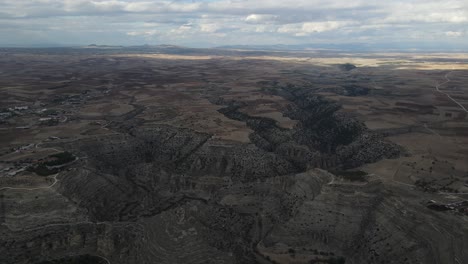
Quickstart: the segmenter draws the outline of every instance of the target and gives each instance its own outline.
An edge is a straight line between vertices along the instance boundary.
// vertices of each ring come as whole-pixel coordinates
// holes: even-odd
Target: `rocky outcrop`
[[[90,223],[81,223],[59,224],[41,227],[36,229],[24,230],[20,232],[9,232],[5,229],[1,230],[2,237],[0,239],[0,262],[4,264],[37,263],[48,260],[60,259],[71,256],[84,255],[107,255],[107,253],[112,252],[116,258],[128,251],[132,244],[132,241],[138,234],[135,229],[126,228],[124,225],[119,226],[107,224]]]
[[[409,192],[388,188],[378,181],[374,181],[359,185],[342,182],[325,185],[322,189],[321,193],[312,200],[308,199],[303,202],[298,209],[296,214],[281,225],[276,225],[263,239],[257,246],[259,252],[273,261],[287,263],[337,263],[338,259],[344,263],[463,263],[468,256],[460,247],[453,248],[448,252],[449,246],[443,242],[449,237],[453,237],[456,245],[467,244],[461,241],[468,237],[468,229],[464,227],[463,220],[441,214],[433,214],[416,201],[408,203],[408,197],[414,195]],[[447,218],[451,220],[455,228],[447,227]]]
[[[353,183],[339,180],[326,171],[316,169],[296,174],[274,176],[247,182],[235,181],[221,177],[194,176],[187,186],[179,185],[179,190],[171,190],[170,183],[162,181],[153,186],[148,183],[145,188],[155,193],[151,200],[143,187],[134,187],[130,181],[125,185],[127,189],[142,188],[135,192],[127,191],[108,175],[100,174],[80,175],[79,170],[70,172],[61,182],[58,190],[80,206],[89,208],[90,221],[47,225],[15,232],[1,225],[0,250],[0,263],[38,263],[85,255],[108,259],[112,264],[137,263],[254,263],[262,262],[301,263],[319,262],[332,263],[435,263],[457,263],[449,260],[457,259],[462,264],[468,257],[464,251],[468,233],[462,218],[428,209],[414,198],[411,192],[385,185],[373,178],[369,183]],[[119,197],[130,192],[141,199],[131,208],[123,209],[127,199],[135,199],[131,196]],[[85,188],[75,189],[80,182],[92,181],[98,179],[94,184],[99,187],[87,192]],[[93,208],[92,199],[97,204],[107,200],[105,206]],[[443,241],[453,241],[453,247]]]
[[[131,131],[131,135],[112,136],[110,139],[105,137],[80,143],[77,151],[88,158],[72,177],[65,178],[60,188],[62,193],[83,208],[87,208],[94,220],[103,221],[123,221],[140,217],[154,215],[185,202],[187,192],[210,193],[210,185],[206,186],[200,178],[226,179],[231,182],[252,182],[279,175],[285,175],[296,172],[297,168],[286,160],[257,148],[253,145],[242,145],[208,140],[211,136],[184,129],[179,129],[166,126],[155,126]]]
[[[274,120],[263,117],[252,117],[240,111],[245,103],[220,99],[213,101],[219,104],[228,105],[218,111],[231,119],[245,122],[255,132],[250,135],[251,141],[259,148],[283,158],[301,170],[312,167],[317,167],[329,169],[334,168],[348,169],[356,167],[385,158],[397,157],[401,152],[401,148],[395,144],[385,140],[383,136],[366,128],[363,124],[351,117],[339,112],[340,105],[310,93],[307,89],[290,86],[286,86],[278,89],[268,89],[273,93],[279,95],[292,102],[283,114],[299,123],[292,129],[287,129],[277,126]]]
[[[293,263],[444,263],[451,258],[467,261],[468,257],[460,247],[448,253],[437,237],[450,236],[461,246],[468,236],[462,220],[452,215],[437,215],[417,202],[404,204],[402,200],[415,202],[416,198],[401,198],[411,194],[384,185],[378,180],[371,177],[369,182],[353,183],[337,179],[331,174],[315,167],[345,169],[399,155],[400,149],[352,118],[339,113],[339,106],[320,97],[309,95],[306,90],[287,87],[276,92],[292,102],[285,115],[299,122],[293,129],[280,128],[272,119],[250,116],[239,110],[245,105],[234,101],[220,101],[225,107],[219,110],[227,117],[244,122],[254,131],[250,136],[252,144],[233,143],[212,139],[211,135],[164,125],[156,125],[124,128],[124,132],[59,144],[81,158],[60,179],[54,189],[82,212],[81,221],[44,225],[19,231],[8,230],[8,226],[2,226],[0,242],[0,263],[38,263],[80,258],[87,255],[117,263]],[[456,232],[445,225],[450,221],[459,228]],[[439,228],[450,231],[444,235]],[[431,222],[425,222],[424,217],[430,218]]]

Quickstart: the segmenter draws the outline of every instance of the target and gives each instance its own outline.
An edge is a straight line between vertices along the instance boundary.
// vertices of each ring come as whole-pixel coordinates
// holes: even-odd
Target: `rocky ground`
[[[66,222],[14,232],[8,230],[8,224],[2,227],[2,256],[2,263],[28,263],[33,259],[40,261],[68,258],[72,256],[101,256],[113,263],[342,263],[444,263],[445,259],[455,258],[461,261],[468,257],[463,249],[468,236],[466,224],[461,217],[431,211],[421,204],[404,202],[413,191],[384,185],[379,179],[373,178],[366,182],[352,182],[340,180],[337,176],[320,169],[305,169],[318,164],[331,168],[347,168],[358,163],[381,158],[374,154],[394,156],[398,154],[398,148],[375,135],[382,142],[376,145],[358,143],[366,137],[371,137],[364,127],[360,127],[354,138],[334,148],[327,143],[310,140],[316,135],[298,131],[283,133],[267,119],[254,119],[222,109],[231,118],[244,119],[255,130],[253,144],[236,144],[210,139],[210,135],[168,126],[156,126],[133,129],[127,134],[121,134],[65,143],[61,146],[72,151],[82,158],[80,162],[59,178],[59,184],[54,190],[67,198],[67,202],[85,210],[82,223]],[[344,158],[335,158],[334,163],[323,160],[320,146],[325,146],[323,155],[329,160],[331,155],[339,157],[344,149],[350,149],[358,160],[348,163],[340,163]],[[265,145],[258,144],[255,136],[264,139]],[[295,148],[311,154],[298,154]],[[451,239],[448,246],[441,238]],[[298,137],[299,132],[307,138]],[[335,124],[332,128],[343,125]]]
[[[0,187],[0,263],[113,263],[305,263],[468,263],[468,230],[465,203],[450,203],[460,197],[449,194],[441,196],[415,185],[360,170],[365,166],[411,156],[407,149],[389,140],[388,135],[377,129],[370,129],[364,122],[312,86],[281,75],[282,82],[268,80],[237,83],[237,76],[251,76],[244,68],[257,60],[233,69],[233,62],[210,60],[192,65],[186,61],[160,62],[166,68],[157,72],[139,59],[93,58],[81,61],[73,57],[72,64],[91,66],[99,72],[90,74],[85,66],[85,76],[93,76],[86,87],[100,84],[99,92],[87,92],[72,100],[64,95],[59,103],[45,100],[44,107],[63,108],[63,118],[51,128],[39,124],[26,132],[5,133],[12,141],[7,146],[20,146],[20,138],[35,139],[48,136],[47,140],[14,149],[2,145],[2,164],[26,168],[15,177],[4,178]],[[53,157],[58,150],[70,153],[77,158],[44,176],[35,175],[29,168]],[[354,98],[376,92],[356,85],[344,85],[329,90],[340,96]],[[16,125],[37,114],[37,105],[6,119],[7,123]],[[321,74],[337,71],[337,76],[346,76],[356,69],[350,64],[334,69],[310,69]],[[334,85],[334,78],[320,78],[324,85]],[[231,83],[223,83],[218,76],[232,77]],[[114,79],[109,68],[122,70]],[[21,96],[9,94],[9,100],[21,100]],[[66,136],[49,136],[58,131]],[[53,86],[54,91],[68,86]],[[203,79],[203,85],[192,80]]]

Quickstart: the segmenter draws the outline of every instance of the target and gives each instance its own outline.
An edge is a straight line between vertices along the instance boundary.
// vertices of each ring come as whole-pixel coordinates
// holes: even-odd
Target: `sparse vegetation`
[[[50,260],[37,263],[35,264],[106,264],[107,262],[103,259],[99,257],[88,255],[81,255],[79,256],[73,256],[55,260]]]
[[[330,258],[327,262],[327,263],[332,264],[344,264],[345,262],[345,258],[343,257],[338,257],[336,258]]]
[[[55,116],[59,114],[59,111],[55,109],[49,109],[45,110],[43,113],[42,111],[42,116],[47,116],[51,115]]]
[[[345,63],[347,64],[343,64],[339,65],[339,68],[344,71],[349,71],[354,69],[357,68],[356,66],[350,63]]]
[[[59,166],[64,165],[71,162],[75,160],[76,157],[71,153],[66,151],[61,153],[51,155],[44,161],[40,162],[37,164],[29,167],[28,170],[29,171],[33,172],[41,176],[47,176],[58,173],[60,169],[55,167]]]
[[[40,164],[36,166],[32,166],[28,168],[28,170],[35,173],[40,176],[47,176],[55,174],[58,172],[58,169],[50,169],[46,166],[44,164]]]
[[[330,171],[334,174],[346,180],[353,181],[367,181],[367,177],[368,173],[360,170],[349,170],[347,171]]]
[[[440,255],[440,243],[463,244],[463,237],[458,235],[467,206],[457,206],[444,194],[420,193],[424,190],[455,193],[449,195],[463,198],[468,186],[463,165],[467,153],[465,144],[454,144],[466,141],[466,117],[448,97],[434,92],[437,81],[441,89],[463,103],[467,75],[455,69],[448,77],[454,82],[442,85],[446,72],[404,69],[398,67],[430,67],[420,53],[417,59],[403,54],[409,60],[404,65],[392,66],[390,53],[381,58],[370,53],[361,58],[321,50],[311,55],[296,53],[287,55],[237,51],[216,51],[220,56],[200,56],[197,50],[180,50],[170,47],[155,53],[151,47],[145,48],[146,54],[128,47],[113,51],[100,47],[83,52],[75,49],[38,51],[25,52],[2,49],[0,73],[3,79],[0,117],[6,122],[0,126],[1,174],[0,221],[5,227],[1,237],[0,263],[25,263],[32,259],[40,264],[67,264],[105,263],[98,255],[111,256],[112,263],[156,262],[171,263],[184,261],[254,263],[256,259],[274,263],[294,262],[324,264],[397,262],[402,263],[427,263],[435,254],[443,264],[463,255],[461,246]],[[444,67],[468,67],[456,57],[457,63],[443,62]],[[434,200],[434,207],[422,204],[422,197]],[[408,226],[407,216],[420,227]],[[338,176],[332,177],[323,170],[332,170]],[[28,110],[14,110],[16,106],[28,106]],[[422,189],[408,187],[418,181]],[[74,155],[87,158],[77,162]],[[360,63],[358,68],[346,61]],[[47,122],[60,127],[46,127]],[[53,146],[67,151],[54,151]],[[107,50],[113,55],[99,54]],[[188,54],[177,57],[176,52]],[[22,171],[30,164],[29,172]]]
[[[48,161],[43,163],[44,165],[49,166],[57,166],[65,164],[71,162],[75,160],[75,156],[71,153],[67,151],[60,153],[51,155],[50,157],[53,158],[55,158],[55,160]]]
[[[345,95],[350,96],[361,96],[369,94],[370,90],[370,89],[366,87],[362,87],[357,85],[346,85],[342,87],[345,89]]]
[[[345,258],[343,257],[333,257],[328,259],[324,259],[320,258],[316,257],[318,258],[309,261],[310,264],[325,264],[323,263],[332,264],[345,264]]]

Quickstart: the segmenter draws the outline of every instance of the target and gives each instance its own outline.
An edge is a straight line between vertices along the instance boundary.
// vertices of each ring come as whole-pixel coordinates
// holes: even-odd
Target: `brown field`
[[[318,199],[302,203],[300,210],[285,203],[284,208],[300,211],[295,218],[271,227],[268,239],[275,242],[286,237],[286,241],[295,244],[288,234],[302,235],[301,224],[313,218],[312,214],[319,212],[333,219],[355,214],[352,208],[356,202],[359,213],[366,216],[366,198],[395,195],[381,203],[378,220],[384,227],[388,220],[406,221],[406,210],[400,210],[400,204],[408,201],[417,219],[437,219],[439,226],[446,226],[445,217],[464,223],[468,220],[466,215],[435,216],[422,205],[423,200],[459,201],[468,198],[468,54],[434,54],[400,53],[358,54],[327,52],[264,54],[216,51],[212,54],[152,54],[147,52],[117,53],[78,51],[74,54],[46,51],[0,50],[0,215],[0,222],[6,233],[41,226],[61,226],[71,222],[77,225],[90,223],[111,234],[113,228],[104,216],[99,224],[83,206],[87,196],[71,196],[60,183],[63,178],[83,177],[92,183],[96,174],[97,186],[85,182],[83,190],[91,189],[99,195],[111,193],[110,188],[118,195],[102,198],[102,209],[121,198],[117,191],[129,191],[114,182],[123,182],[137,186],[131,193],[138,196],[155,175],[147,172],[153,169],[159,173],[163,182],[151,182],[157,190],[149,193],[162,196],[139,198],[123,208],[117,222],[123,226],[130,222],[134,229],[145,228],[144,238],[158,240],[161,232],[166,235],[175,231],[167,227],[163,232],[157,228],[185,222],[184,213],[198,215],[198,207],[228,205],[226,212],[237,210],[244,216],[253,212],[266,196],[282,197],[287,187],[284,178],[306,176],[292,173],[277,178],[259,179],[240,187],[211,171],[220,168],[232,170],[270,157],[267,151],[257,155],[254,135],[263,135],[273,142],[281,138],[284,131],[291,132],[305,122],[289,116],[293,102],[283,93],[285,87],[311,93],[339,105],[338,116],[359,121],[384,141],[396,143],[401,149],[399,156],[351,168],[369,173],[365,183],[351,183],[333,176]],[[105,156],[136,138],[136,128],[177,127],[177,133],[167,135],[157,143],[171,149],[153,159],[171,157],[187,161],[192,152],[185,156],[172,149],[170,143],[183,149],[190,144],[205,146],[190,166],[208,170],[207,175],[185,174],[182,167],[151,167],[151,159],[141,162],[141,179],[126,179],[126,170],[96,173],[90,149]],[[282,263],[308,263],[319,254],[315,248],[297,248],[294,252],[285,244],[280,243],[265,245],[256,240],[255,254],[262,264],[268,259]],[[78,152],[76,159],[78,164],[67,165],[54,174],[40,177],[30,169],[40,160],[65,151],[78,149],[80,143],[89,148]],[[277,221],[274,209],[267,215],[262,209],[252,217],[256,229],[252,236],[267,234],[260,224]],[[312,165],[333,171],[343,168],[335,164],[330,150],[320,150],[325,157],[302,168],[313,171]],[[320,217],[311,234],[326,251],[329,237],[322,238],[322,230],[328,230],[328,222]],[[269,134],[260,129],[255,130],[250,122],[272,121],[277,129]],[[177,192],[179,182],[189,189],[181,195],[166,199],[174,204],[167,206],[163,199]],[[132,215],[140,203],[146,205],[156,203],[141,217]],[[348,217],[342,223],[360,228],[368,221]],[[99,240],[102,252],[118,244],[115,240]],[[305,147],[283,150],[300,160]],[[84,143],[107,141],[106,148],[94,150]],[[229,192],[215,203],[209,196],[220,190]],[[391,199],[399,200],[388,219],[386,213]],[[278,185],[278,193],[265,191],[263,184]],[[171,211],[175,202],[182,212],[178,221]],[[259,165],[258,170],[267,171],[278,161]],[[151,215],[157,208],[166,208],[170,213]],[[212,245],[200,244],[200,251],[211,252]],[[171,169],[177,172],[177,181],[165,174]],[[357,67],[349,71],[340,67],[347,62]],[[237,111],[230,116],[222,111],[235,106]],[[250,193],[252,186],[261,190],[261,197]],[[323,171],[315,171],[307,176],[328,175]],[[195,234],[180,230],[182,239]],[[185,206],[185,199],[193,199],[192,207]],[[395,228],[401,237],[406,237],[406,231]],[[318,152],[318,147],[309,153],[313,159]],[[184,138],[187,129],[193,138]],[[410,240],[408,248],[418,248]],[[213,161],[218,162],[210,167],[204,164]],[[222,222],[222,228],[235,224]],[[174,248],[185,248],[185,244],[177,244]],[[213,149],[222,153],[211,156]],[[143,245],[152,251],[154,245]],[[73,190],[81,190],[81,182]],[[100,209],[92,212],[99,217]],[[229,157],[235,160],[227,166]],[[186,243],[197,244],[197,239]],[[220,154],[228,156],[218,160]]]
[[[467,113],[445,95],[437,92],[434,86],[445,81],[445,74],[450,73],[451,82],[445,83],[442,88],[452,94],[454,99],[468,108],[468,99],[465,95],[468,63],[449,63],[442,60],[467,59],[467,54],[345,54],[320,57],[320,53],[311,53],[309,57],[281,56],[242,56],[151,54],[87,55],[76,56],[17,53],[6,53],[2,58],[4,66],[13,61],[19,65],[1,69],[2,107],[29,106],[28,114],[20,113],[0,127],[2,138],[11,140],[2,141],[0,147],[6,153],[8,148],[47,141],[49,137],[78,138],[95,134],[112,133],[105,125],[113,121],[128,118],[139,118],[145,122],[167,124],[194,129],[201,132],[211,133],[216,138],[248,143],[251,130],[241,122],[229,119],[216,111],[220,108],[209,100],[218,94],[226,100],[234,100],[247,103],[240,111],[252,116],[265,117],[275,120],[280,127],[290,129],[297,123],[282,114],[288,103],[283,98],[262,92],[263,83],[273,81],[280,83],[308,86],[327,98],[340,103],[343,111],[356,117],[372,129],[396,134],[388,138],[404,147],[412,154],[430,156],[430,151],[437,151],[437,156],[463,171],[467,169],[463,160],[467,158]],[[40,124],[37,112],[42,108],[59,110],[59,119],[70,119],[51,127]],[[361,96],[350,96],[337,92],[337,88],[350,83],[369,89],[369,93]],[[349,72],[341,72],[335,65],[350,62],[359,68]],[[370,173],[378,172],[378,163],[365,167]],[[416,178],[408,176],[405,182],[412,182]],[[63,67],[67,70],[57,71],[55,67]],[[417,148],[418,144],[426,145],[425,149]],[[105,71],[109,67],[114,67],[112,72]],[[10,160],[6,155],[1,160]],[[89,66],[95,67],[90,72]]]

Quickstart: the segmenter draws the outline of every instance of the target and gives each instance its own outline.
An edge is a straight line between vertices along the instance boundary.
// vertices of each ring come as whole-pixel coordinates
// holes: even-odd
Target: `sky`
[[[468,0],[290,0],[286,1],[274,0],[183,0],[176,1],[141,0],[0,0],[0,46],[69,45],[139,45],[148,44],[152,45],[169,44],[196,47],[208,47],[228,45],[264,45],[333,44],[364,43],[373,45],[394,46],[410,44],[415,47],[436,46],[449,49],[453,47],[468,47]]]

